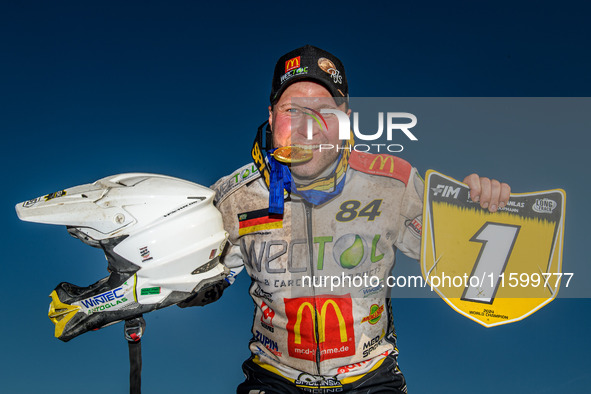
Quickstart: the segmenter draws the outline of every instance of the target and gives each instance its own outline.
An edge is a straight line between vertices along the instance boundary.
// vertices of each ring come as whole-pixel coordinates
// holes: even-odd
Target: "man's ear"
[[[273,111],[272,106],[270,106],[268,107],[269,115],[269,120],[268,118],[269,125],[271,128],[272,130],[273,124]]]

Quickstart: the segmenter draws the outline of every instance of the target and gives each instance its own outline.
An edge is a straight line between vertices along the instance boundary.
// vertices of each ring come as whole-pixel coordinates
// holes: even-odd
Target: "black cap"
[[[344,67],[341,61],[335,56],[328,52],[314,46],[306,45],[306,46],[296,49],[280,57],[276,64],[272,82],[272,89],[270,97],[271,103],[275,103],[288,86],[297,81],[306,80],[310,80],[321,84],[326,87],[335,99],[338,105],[348,101],[348,87]]]

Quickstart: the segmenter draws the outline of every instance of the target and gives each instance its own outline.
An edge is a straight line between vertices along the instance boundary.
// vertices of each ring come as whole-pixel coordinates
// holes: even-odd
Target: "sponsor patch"
[[[285,73],[286,73],[292,70],[299,68],[301,64],[301,57],[299,56],[290,59],[285,62]]]
[[[52,199],[61,197],[66,195],[66,191],[65,190],[61,190],[53,193],[47,194],[49,195],[44,196],[45,201],[48,201]]]
[[[406,226],[410,231],[410,233],[420,239],[422,234],[422,222],[417,218],[412,219],[414,220],[408,220],[405,222]]]
[[[262,344],[272,353],[278,357],[282,357],[282,353],[278,351],[278,346],[277,342],[267,337],[262,333],[257,330],[255,330],[255,339],[259,341]]]
[[[342,84],[342,77],[339,72],[336,68],[335,64],[330,60],[326,58],[323,57],[318,59],[318,65],[320,69],[327,73],[331,75],[332,78],[334,83],[337,83]]]
[[[375,296],[375,295],[384,289],[383,279],[381,279],[379,284],[377,285],[378,286],[365,288],[361,290],[364,298]]]
[[[346,296],[338,297],[323,296],[294,298],[293,299],[285,298],[285,310],[288,321],[286,326],[288,333],[288,351],[290,356],[295,358],[316,361],[317,349],[321,350],[319,360],[324,360],[352,356],[355,352],[355,337],[352,310],[352,300],[348,293]]]
[[[313,375],[306,373],[301,373],[294,382],[296,386],[310,392],[338,392],[342,391],[342,383],[334,376],[321,376]]]
[[[113,290],[110,290],[106,292],[80,301],[83,306],[87,308],[93,307],[98,305],[107,303],[123,297],[124,293],[122,286]]]
[[[257,283],[257,286],[255,290],[254,291],[253,295],[258,297],[263,298],[272,303],[273,301],[271,293],[265,291],[261,289],[259,285]]]
[[[300,67],[295,69],[294,69],[285,73],[285,74],[280,77],[280,81],[282,85],[285,81],[286,81],[296,76],[308,74],[308,67]]]
[[[351,155],[349,162],[350,166],[356,170],[366,173],[376,175],[385,176],[397,179],[407,184],[410,177],[412,166],[406,161],[400,158],[386,154],[373,154],[354,151]]]
[[[147,246],[145,246],[138,249],[140,250],[140,254],[142,259],[142,263],[152,260],[153,260],[153,257],[150,256],[150,251],[149,251]]]
[[[460,187],[455,187],[452,185],[445,185],[439,184],[435,187],[430,188],[433,192],[433,196],[441,196],[442,198],[446,198],[451,197],[455,199],[457,199],[459,195],[460,191]]]
[[[216,192],[216,196],[215,200],[218,204],[228,196],[244,184],[260,176],[258,169],[254,164],[247,164],[239,169],[232,175],[227,177],[215,184],[212,188],[214,188]],[[260,160],[263,160],[261,153]]]
[[[340,374],[348,373],[355,370],[359,369],[363,367],[375,359],[374,357],[374,359],[370,359],[355,363],[339,367],[337,373]],[[390,352],[386,351],[379,355],[379,356],[386,357],[389,353]]]
[[[283,226],[283,216],[270,214],[268,213],[268,209],[263,209],[259,210],[253,211],[238,214],[239,228],[239,235],[242,236],[250,233],[267,230],[282,228]]]
[[[196,204],[206,199],[204,198],[206,197],[194,197],[195,201],[185,204],[178,208],[164,215],[163,217],[167,217],[180,211],[191,206],[191,205]]]
[[[265,302],[262,302],[261,307],[262,314],[261,317],[261,325],[265,328],[271,332],[274,332],[274,327],[272,321],[275,315],[275,313],[272,308],[265,304]]]
[[[369,322],[372,325],[377,323],[381,318],[382,314],[384,310],[384,305],[382,305],[378,306],[377,304],[373,304],[370,308],[370,314],[362,319],[361,323]]]
[[[369,356],[375,349],[377,349],[386,333],[382,332],[382,334],[376,336],[363,344],[363,356],[364,358]]]
[[[80,301],[80,304],[86,309],[85,313],[89,315],[95,313],[104,311],[111,308],[119,309],[119,305],[126,303],[128,300],[125,296],[125,291],[122,286],[120,287],[86,299]]]
[[[38,202],[41,201],[42,197],[37,197],[37,198],[29,200],[23,203],[22,205],[24,208],[28,208],[34,205]]]
[[[553,200],[547,198],[543,198],[541,199],[536,199],[536,200],[532,207],[532,210],[538,213],[552,213],[557,206],[557,203]]]
[[[142,288],[140,293],[142,296],[149,295],[153,295],[160,294],[161,290],[161,288],[159,287],[153,287],[149,288]]]

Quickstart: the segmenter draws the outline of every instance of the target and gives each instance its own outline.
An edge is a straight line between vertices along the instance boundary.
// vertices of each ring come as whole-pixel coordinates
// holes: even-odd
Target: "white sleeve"
[[[417,170],[413,168],[401,203],[398,230],[398,236],[395,245],[399,250],[409,257],[416,260],[420,259],[420,252],[422,229],[422,217],[423,205],[424,183]]]
[[[239,245],[233,245],[229,240],[228,243],[222,255],[221,260],[222,264],[230,269],[230,273],[225,279],[230,285],[234,283],[235,278],[244,268],[244,264]]]

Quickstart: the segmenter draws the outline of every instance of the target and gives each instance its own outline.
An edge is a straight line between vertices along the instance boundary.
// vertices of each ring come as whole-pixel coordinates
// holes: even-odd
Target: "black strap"
[[[124,331],[125,337],[128,342],[130,367],[130,394],[141,394],[141,371],[142,367],[141,344],[141,338],[145,330],[145,321],[142,316],[125,321]]]
[[[130,394],[141,394],[141,370],[142,366],[141,349],[141,342],[138,341],[134,343],[128,342],[129,351],[130,369]]]

